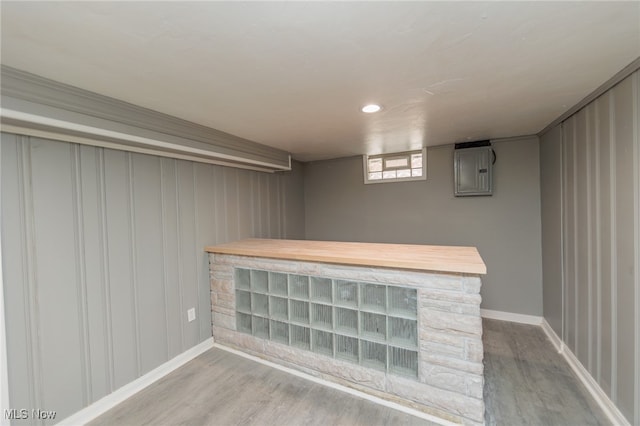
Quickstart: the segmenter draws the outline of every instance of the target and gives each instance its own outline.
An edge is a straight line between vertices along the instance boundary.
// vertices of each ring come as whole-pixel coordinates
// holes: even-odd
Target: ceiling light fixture
[[[379,105],[375,104],[370,104],[363,106],[361,109],[362,112],[367,113],[374,113],[379,111],[383,108]]]

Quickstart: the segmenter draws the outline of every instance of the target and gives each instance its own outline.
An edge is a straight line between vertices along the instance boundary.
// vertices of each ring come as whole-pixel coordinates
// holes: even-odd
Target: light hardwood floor
[[[213,348],[93,421],[90,425],[360,425],[434,425],[429,422],[412,416],[306,380],[221,350]],[[537,327],[492,320],[484,320],[485,370],[485,385],[486,423],[490,425],[591,425],[608,424],[607,420],[560,355],[556,353],[541,329]]]

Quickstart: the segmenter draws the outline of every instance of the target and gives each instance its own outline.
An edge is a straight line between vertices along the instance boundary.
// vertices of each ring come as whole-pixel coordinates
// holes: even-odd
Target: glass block
[[[268,275],[267,271],[257,270],[251,270],[251,287],[252,291],[256,292],[267,293],[268,289]]]
[[[335,343],[336,349],[335,354],[336,358],[342,359],[351,362],[358,363],[358,341],[356,338],[347,336],[339,335],[335,335]]]
[[[383,371],[386,371],[386,364],[387,346],[383,344],[362,340],[360,341],[361,359],[361,365]]]
[[[312,304],[311,307],[312,310],[311,321],[312,326],[326,328],[331,329],[333,324],[332,319],[332,306],[316,304]]]
[[[337,280],[336,283],[335,300],[335,304],[340,306],[357,307],[358,301],[358,282]]]
[[[252,334],[257,337],[268,339],[269,337],[269,320],[265,318],[254,316],[252,318]]]
[[[236,310],[242,312],[251,313],[251,293],[247,291],[236,290]]]
[[[388,317],[389,325],[389,341],[404,346],[413,347],[413,348],[417,347],[417,320],[405,319],[404,318]]]
[[[285,296],[287,295],[287,275],[282,273],[273,272],[269,272],[269,291],[271,294]]]
[[[386,340],[386,317],[383,315],[372,313],[364,312],[360,312],[361,336],[368,338],[382,341]]]
[[[293,275],[289,275],[289,296],[293,298],[308,300],[309,296],[309,276]]]
[[[253,333],[252,332],[252,324],[251,315],[246,314],[237,312],[236,315],[236,327],[237,331],[249,334]]]
[[[246,269],[236,268],[235,271],[235,289],[243,289],[250,290],[250,270]]]
[[[317,301],[321,302],[332,303],[332,284],[331,279],[326,278],[314,277],[310,277],[310,293],[312,301]]]
[[[289,345],[289,328],[288,324],[283,322],[271,320],[270,323],[270,340]]]
[[[295,325],[291,324],[290,327],[290,336],[291,346],[309,350],[310,348],[310,329],[308,328]]]
[[[338,331],[354,335],[357,335],[358,331],[358,314],[356,310],[349,309],[336,307],[335,310],[335,329]]]
[[[294,300],[290,300],[290,315],[291,321],[299,322],[309,324],[309,307],[308,302],[298,301]]]
[[[256,293],[252,293],[251,296],[252,302],[251,300],[252,313],[265,316],[268,316],[269,312],[269,300],[267,295]]]
[[[326,355],[333,356],[333,334],[329,332],[320,330],[312,330],[312,347],[314,352]]]
[[[418,352],[401,348],[393,347],[389,347],[389,355],[390,359],[389,366],[389,370],[394,373],[397,374],[414,378],[418,377]]]
[[[416,318],[417,312],[417,290],[415,289],[388,286],[389,302],[389,312],[395,315],[400,315],[411,318]]]
[[[362,284],[360,288],[361,290],[361,309],[378,312],[385,312],[386,308],[386,286],[374,284]]]
[[[288,319],[288,300],[285,298],[270,296],[269,301],[270,317],[276,319],[287,321]]]

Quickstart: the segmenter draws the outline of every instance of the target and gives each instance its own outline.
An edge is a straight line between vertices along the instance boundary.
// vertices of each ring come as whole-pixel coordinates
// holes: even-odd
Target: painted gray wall
[[[539,142],[537,137],[494,141],[497,160],[494,170],[494,195],[490,197],[473,197],[457,198],[453,196],[453,145],[429,148],[427,152],[427,181],[369,184],[363,184],[362,157],[353,157],[305,164],[305,226],[307,239],[350,241],[477,246],[489,272],[483,277],[482,308],[533,315],[542,315],[541,239],[539,160]]]
[[[562,288],[562,228],[561,224],[562,210],[562,186],[560,182],[562,163],[562,130],[559,126],[543,134],[540,139],[541,203],[542,237],[543,310],[545,318],[558,336],[562,336],[562,305],[563,301]]]
[[[269,174],[2,133],[1,140],[2,245],[8,348],[9,386],[12,407],[57,410],[57,420],[66,417],[142,375],[211,336],[210,293],[207,258],[203,246],[252,236],[303,238],[302,166],[295,162],[293,173]],[[197,321],[187,323],[187,308],[196,307]]]
[[[544,289],[554,295],[564,291],[564,303],[545,306],[545,317],[557,322],[559,315],[564,320],[562,339],[625,416],[631,424],[640,424],[640,144],[640,70],[631,75],[579,111],[543,137],[543,151],[550,153],[542,157],[543,207],[557,202],[557,191],[548,191],[548,186],[562,187],[562,217],[558,215],[559,207],[551,208],[548,215],[543,214],[543,235],[561,228],[564,249],[561,258],[544,257],[545,281]],[[562,150],[562,168],[557,168],[557,159],[550,154],[558,155],[558,144]],[[557,245],[557,239],[544,241],[544,250]]]

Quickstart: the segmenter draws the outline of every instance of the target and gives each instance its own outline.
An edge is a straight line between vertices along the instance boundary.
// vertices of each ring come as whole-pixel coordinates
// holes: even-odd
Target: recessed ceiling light
[[[377,112],[381,110],[381,106],[376,104],[370,104],[363,106],[361,109],[362,112],[367,113],[373,113]]]

